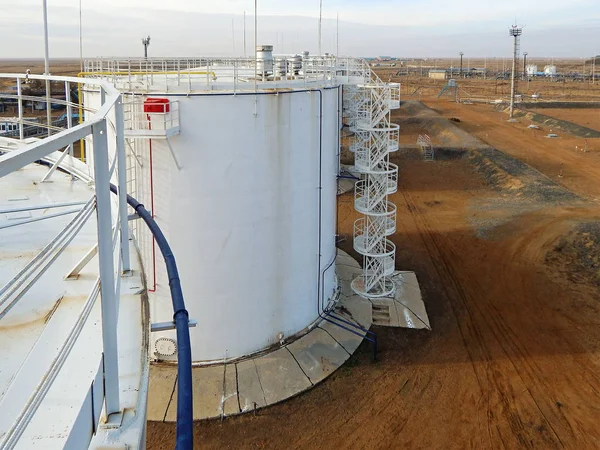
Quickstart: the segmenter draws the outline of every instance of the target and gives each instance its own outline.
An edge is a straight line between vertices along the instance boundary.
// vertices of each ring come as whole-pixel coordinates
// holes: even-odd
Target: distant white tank
[[[526,66],[526,71],[527,75],[531,76],[535,76],[537,74],[538,70],[538,66],[534,64],[530,64]]]
[[[554,65],[546,65],[544,68],[544,74],[547,76],[553,76],[557,75],[557,67]]]

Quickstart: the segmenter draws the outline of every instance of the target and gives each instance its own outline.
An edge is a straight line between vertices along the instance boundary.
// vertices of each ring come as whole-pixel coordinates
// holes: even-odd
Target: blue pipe
[[[191,347],[189,329],[189,314],[186,310],[175,258],[165,237],[158,225],[144,206],[131,196],[127,194],[127,202],[146,224],[153,235],[163,256],[167,270],[174,312],[173,319],[175,324],[177,336],[177,354],[178,362],[177,385],[177,414],[176,437],[176,450],[193,450],[193,410],[192,387],[192,366]],[[110,188],[113,193],[118,194],[117,187],[112,183]]]
[[[350,332],[364,339],[373,344],[373,360],[376,361],[377,359],[377,352],[378,348],[377,343],[377,335],[373,332],[361,326],[360,324],[347,321],[340,317],[333,315],[333,310],[325,311],[325,315],[320,313],[319,316],[324,320]],[[354,330],[358,329],[364,332],[364,335]],[[341,322],[347,325],[343,325],[335,321]]]
[[[350,175],[338,175],[338,179],[348,179],[357,181],[361,179],[360,178]]]

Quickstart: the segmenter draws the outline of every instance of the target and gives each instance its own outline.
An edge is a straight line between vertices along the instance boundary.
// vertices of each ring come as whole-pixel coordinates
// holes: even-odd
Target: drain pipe
[[[322,151],[323,129],[323,93],[321,89],[317,90],[320,97],[319,122],[319,170],[318,191],[319,195],[318,200],[318,263],[317,296],[317,311],[319,314],[321,303],[321,279],[323,274],[321,272],[322,229]]]
[[[167,270],[174,312],[173,319],[177,335],[177,356],[178,360],[177,383],[177,414],[176,437],[176,450],[193,450],[193,412],[192,389],[192,368],[191,347],[189,331],[189,314],[186,310],[175,258],[167,241],[160,228],[146,208],[131,196],[127,194],[127,202],[135,211],[140,218],[144,221],[154,237],[164,258]],[[111,183],[110,188],[114,195],[118,193],[117,187]]]
[[[324,298],[322,300],[324,289],[324,273],[331,268],[335,262],[336,256],[335,251],[332,260],[321,272],[322,228],[322,190],[323,192],[322,180],[323,128],[323,90],[338,90],[338,128],[337,132],[338,140],[338,146],[340,137],[339,124],[339,86],[315,90],[320,94],[319,127],[319,183],[318,188],[319,192],[318,207],[318,254],[317,307],[317,312],[320,316],[324,310],[322,306]]]

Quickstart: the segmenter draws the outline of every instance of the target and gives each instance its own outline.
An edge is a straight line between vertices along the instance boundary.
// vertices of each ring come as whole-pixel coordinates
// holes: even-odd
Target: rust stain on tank
[[[55,303],[50,311],[45,315],[44,320],[44,324],[46,324],[51,318],[54,314],[58,308],[64,296],[61,296]]]

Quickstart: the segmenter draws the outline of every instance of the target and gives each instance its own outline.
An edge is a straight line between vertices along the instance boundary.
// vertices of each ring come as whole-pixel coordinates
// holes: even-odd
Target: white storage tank
[[[546,65],[544,69],[544,74],[547,76],[553,76],[557,75],[557,67],[554,65]]]
[[[277,88],[269,81],[260,83],[256,92],[233,91],[234,82],[214,85],[212,90],[172,82],[168,90],[161,90],[160,84],[144,86],[152,94],[125,96],[126,126],[159,133],[177,109],[180,132],[168,137],[144,137],[144,131],[128,130],[131,193],[149,209],[167,237],[177,261],[183,291],[190,318],[199,323],[190,329],[193,361],[212,362],[235,359],[258,352],[307,331],[335,296],[337,285],[335,270],[336,203],[339,142],[341,88],[329,77],[306,87],[305,80],[278,80]],[[172,321],[173,312],[167,276],[162,255],[143,225],[134,224],[134,233],[141,251],[150,302],[152,323]],[[174,360],[175,331],[152,332],[152,354],[159,360]],[[140,111],[135,119],[128,120],[127,104],[132,101],[168,105],[169,113]],[[86,104],[95,104],[98,93],[86,93]],[[216,80],[225,80],[214,66]]]
[[[526,67],[526,72],[528,76],[535,76],[538,72],[538,66],[533,64],[528,64]]]

